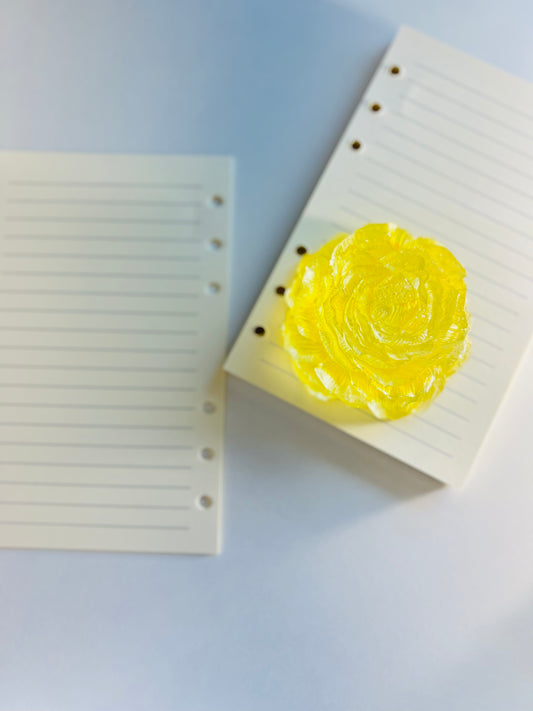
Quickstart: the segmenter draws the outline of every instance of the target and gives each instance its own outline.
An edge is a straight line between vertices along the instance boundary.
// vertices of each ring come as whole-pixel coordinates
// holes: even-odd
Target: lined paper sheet
[[[327,422],[442,481],[459,486],[465,481],[505,392],[529,343],[532,325],[533,187],[533,86],[407,28],[402,28],[385,56],[336,149],[226,363],[227,370],[313,414]],[[290,281],[299,259],[296,249],[300,244],[313,252],[340,231],[350,232],[368,223],[394,222],[417,236],[431,236],[449,248],[467,268],[468,304],[472,315],[472,354],[466,365],[450,379],[444,391],[426,411],[392,422],[380,422],[338,403],[321,403],[308,395],[294,374],[289,357],[281,347],[280,330],[286,308],[275,288]],[[267,330],[265,336],[257,337],[253,329],[259,324]]]
[[[0,546],[182,553],[216,553],[219,547],[224,391],[222,368],[226,336],[232,166],[228,158],[0,153],[0,230],[2,274],[0,285]]]

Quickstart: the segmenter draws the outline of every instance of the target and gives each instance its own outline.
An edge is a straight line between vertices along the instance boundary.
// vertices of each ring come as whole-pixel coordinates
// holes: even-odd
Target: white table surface
[[[235,379],[228,385],[224,552],[218,558],[0,551],[0,711],[530,711],[533,707],[533,463],[531,458],[533,358],[531,353],[506,400],[470,484],[461,492],[450,490]],[[529,0],[433,0],[351,0],[298,2],[294,0],[0,0],[0,149],[233,154],[237,160],[237,193],[231,326],[233,340],[377,62],[400,23],[407,23],[533,82],[532,7]]]

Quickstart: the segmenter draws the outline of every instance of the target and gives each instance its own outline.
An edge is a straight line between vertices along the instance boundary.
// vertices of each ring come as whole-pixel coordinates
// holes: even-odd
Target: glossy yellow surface
[[[296,374],[311,393],[322,400],[337,399],[352,407],[363,409],[380,419],[395,419],[416,411],[429,402],[443,389],[446,379],[458,369],[468,357],[470,346],[468,338],[470,319],[466,306],[465,270],[450,251],[429,238],[416,238],[392,224],[370,224],[349,235],[341,233],[316,252],[303,257],[285,297],[288,308],[283,328],[284,347],[292,357]]]

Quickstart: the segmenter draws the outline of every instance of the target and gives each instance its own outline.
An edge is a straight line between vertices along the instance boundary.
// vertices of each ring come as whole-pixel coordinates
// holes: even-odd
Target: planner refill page
[[[533,189],[533,86],[404,26],[388,50],[313,193],[226,363],[227,370],[443,482],[460,485],[465,481],[506,390],[530,341],[532,323]],[[309,395],[294,373],[290,358],[281,346],[281,328],[286,309],[282,294],[295,272],[302,251],[314,252],[340,232],[351,233],[368,223],[394,223],[416,236],[430,236],[451,250],[467,270],[468,305],[472,318],[472,353],[466,364],[450,378],[441,394],[425,411],[392,421],[380,421],[338,402],[321,402]]]
[[[178,553],[216,553],[219,547],[224,391],[222,372],[226,335],[232,163],[224,157],[126,156],[7,152],[0,154],[0,241],[1,245],[0,330],[0,546]]]

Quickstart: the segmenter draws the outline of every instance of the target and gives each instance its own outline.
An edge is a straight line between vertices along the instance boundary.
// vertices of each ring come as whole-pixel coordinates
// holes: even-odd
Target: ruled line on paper
[[[471,331],[471,337],[472,337],[476,340],[480,341],[485,344],[496,350],[503,352],[503,347],[498,344],[497,344],[482,336],[481,336],[476,332]]]
[[[507,333],[511,333],[512,331],[511,329],[498,323],[478,313],[471,311],[470,313],[475,319],[480,320],[494,328],[503,331]]]
[[[21,466],[30,467],[38,465],[40,467],[67,468],[102,469],[146,470],[183,471],[188,471],[192,470],[192,465],[160,465],[116,464],[104,462],[93,463],[67,462],[59,462],[20,460],[1,460],[0,466]],[[86,482],[73,482],[33,481],[29,482],[25,481],[0,479],[0,485],[40,486],[47,487],[53,486],[76,487],[105,488],[137,488],[146,489],[155,488],[189,490],[191,485],[159,485],[150,483],[141,485],[135,484],[117,484]]]
[[[489,255],[477,250],[470,245],[466,245],[448,234],[444,235],[442,232],[436,231],[418,220],[417,222],[421,228],[427,230],[429,234],[439,235],[442,240],[450,242],[459,246],[464,250],[519,276],[524,276],[523,273],[497,260]],[[385,204],[379,202],[373,197],[369,197],[351,188],[351,194],[370,203],[375,205],[381,209],[386,210]],[[413,203],[421,206],[427,211],[432,211],[428,206],[409,197],[404,197]],[[351,214],[361,214],[346,205],[341,205],[340,209]],[[395,214],[405,220],[410,221],[410,217],[395,210]],[[381,185],[382,189],[386,190],[392,194],[393,192],[385,186]],[[400,197],[402,197],[399,193],[395,193]],[[374,184],[379,184],[377,180]],[[529,276],[524,278],[529,280]],[[467,227],[471,232],[471,229]]]
[[[417,200],[410,195],[406,195],[388,187],[383,185],[381,182],[365,176],[365,181],[375,185],[386,191],[412,203],[439,217],[443,218],[463,229],[473,233],[510,251],[521,257],[531,258],[528,255],[513,248],[496,239],[448,216],[425,203]],[[515,268],[510,268],[506,265],[496,262],[490,257],[474,249],[468,244],[453,239],[439,231],[435,232],[432,228],[421,223],[419,223],[422,228],[430,230],[436,234],[441,234],[445,239],[458,245],[464,250],[497,264],[513,272]],[[355,196],[374,204],[379,208],[390,211],[390,207],[386,207],[383,203],[379,203],[376,199],[357,192],[353,187],[348,191]],[[348,212],[352,209],[347,206],[341,206],[341,208]],[[404,215],[404,219],[409,220],[413,218]],[[399,215],[398,209],[394,211]],[[517,275],[522,276],[522,272]]]
[[[85,260],[100,260],[104,261],[111,260],[153,262],[192,262],[196,263],[201,261],[200,257],[196,256],[182,255],[165,255],[155,256],[151,255],[107,254],[60,253],[52,252],[22,252],[4,251],[4,257],[11,259],[62,259]]]
[[[201,189],[202,185],[200,183],[142,182],[108,181],[75,181],[45,180],[33,180],[11,179],[7,181],[8,185],[16,186],[31,187],[52,186],[66,188],[119,188],[174,189]]]
[[[480,336],[478,332],[471,329],[470,336],[473,341],[481,343],[495,350],[500,352],[504,352],[504,348],[497,343],[495,343],[491,340],[482,336]]]
[[[279,366],[278,366],[263,358],[259,360],[261,363],[270,367],[280,372],[294,380],[300,382],[295,374]]]
[[[421,62],[415,61],[413,65],[426,72],[430,73],[432,77],[436,76],[464,89],[470,93],[481,97],[505,109],[514,115],[519,114],[533,122],[533,114],[524,111],[520,106],[515,103],[510,107],[509,103],[495,97],[482,91],[478,88],[473,87],[452,76],[432,67],[429,67]]]
[[[0,388],[54,389],[59,390],[86,390],[101,391],[152,392],[179,392],[183,393],[186,392],[190,393],[198,391],[196,387],[182,386],[177,387],[173,386],[164,387],[158,386],[136,386],[131,385],[123,386],[117,386],[78,384],[74,385],[68,384],[30,383],[0,383]]]
[[[445,159],[453,165],[457,165],[470,171],[475,175],[479,176],[526,198],[533,199],[533,191],[529,192],[521,190],[519,186],[507,183],[500,178],[483,171],[469,163],[466,163],[449,154],[439,151],[434,147],[422,141],[418,138],[398,130],[397,128],[388,124],[383,127],[384,132],[390,133],[399,137],[403,140],[406,140],[415,145],[432,154]],[[384,146],[386,144],[381,144],[377,141],[376,145]]]
[[[420,180],[418,180],[411,175],[402,171],[394,169],[390,165],[386,165],[377,160],[373,157],[372,164],[378,166],[387,171],[387,174],[395,174],[403,181],[410,182],[443,199],[462,208],[466,211],[479,216],[491,224],[497,224],[514,233],[522,235],[527,239],[532,239],[533,234],[522,232],[511,225],[496,218],[482,210],[477,209],[470,204],[462,201]],[[490,195],[486,195],[486,199],[491,199]],[[509,210],[513,210],[512,206],[507,206]],[[527,275],[521,275],[532,281]],[[530,255],[526,255],[529,259],[533,259]]]
[[[482,294],[476,290],[473,290],[469,285],[468,290],[468,294],[475,296],[477,298],[487,302],[496,307],[516,317],[518,316],[518,312],[514,309],[510,308],[506,305],[501,303],[501,302],[486,296],[485,294]]]
[[[281,350],[288,355],[287,351],[285,349],[281,344],[276,342],[272,340],[269,340],[267,344],[279,350]]]
[[[189,298],[196,299],[200,297],[198,292],[191,293],[163,291],[159,292],[145,292],[141,291],[137,292],[123,291],[78,290],[52,289],[0,289],[0,294],[39,295],[97,296],[114,297],[157,298]]]
[[[490,363],[484,359],[483,359],[478,356],[470,354],[469,359],[470,360],[474,361],[492,370],[496,368],[495,364]]]
[[[438,408],[449,413],[466,422],[470,421],[468,418],[458,413],[450,408],[445,407],[438,403],[434,403]],[[261,359],[263,363],[270,366],[281,370],[287,374],[291,374],[298,380],[297,376],[265,359]],[[268,345],[273,347],[286,353],[286,352],[283,346],[269,339]],[[422,416],[418,415],[417,418],[429,425],[440,429],[440,427],[435,425],[427,420]],[[493,369],[494,366],[480,359],[476,359]],[[454,437],[458,436],[443,428],[442,431]],[[472,360],[477,358],[470,356]]]
[[[0,526],[7,526],[11,525],[22,526],[49,527],[54,527],[91,528],[106,529],[159,530],[166,531],[170,530],[177,531],[185,531],[190,530],[190,526],[173,526],[140,524],[136,525],[132,524],[124,524],[84,523],[62,522],[34,521],[24,520],[13,521],[6,520],[0,520]]]
[[[463,392],[456,389],[447,384],[445,390],[445,391],[453,394],[475,405],[479,404],[477,400],[469,395],[467,395]]]
[[[414,414],[413,413],[412,417],[417,420],[424,423],[424,424],[433,428],[458,441],[462,439],[459,435],[427,419],[426,417]]]
[[[522,299],[527,300],[528,298],[526,294],[498,281],[498,280],[491,277],[476,269],[469,265],[468,271],[468,275],[474,275],[483,280],[498,287],[504,291],[519,297]]]
[[[24,440],[20,441],[0,441],[0,446],[44,447],[63,448],[100,449],[139,450],[148,450],[177,451],[181,450],[192,451],[196,448],[190,445],[180,445],[176,444],[170,445],[153,444],[155,445],[112,443],[95,442],[87,443],[73,442],[33,441]]]
[[[432,230],[417,219],[417,222],[420,227],[427,230],[428,234],[440,237],[442,241],[456,244],[466,251],[471,253],[493,263],[498,266],[511,272],[516,273],[515,269],[484,254],[463,243],[437,230]],[[489,276],[484,273],[469,267],[468,274],[474,274],[482,279],[498,286],[502,289],[522,298],[527,300],[527,296],[522,292]],[[386,209],[384,205],[379,203],[375,198],[371,198],[361,193],[351,190],[353,195],[372,204],[381,209]],[[409,222],[411,218],[395,210],[394,211],[396,216]],[[340,209],[351,214],[355,212],[351,208],[345,205],[341,205]],[[423,206],[428,212],[432,212],[431,208]],[[521,272],[516,276],[523,276]],[[454,222],[449,217],[449,222]],[[411,202],[415,203],[415,201],[411,199]]]
[[[469,267],[468,272],[494,284],[499,287],[522,298],[527,299],[525,294],[482,273]],[[418,224],[434,236],[438,236],[444,241],[452,242],[459,245],[464,250],[480,256],[468,245],[459,242],[440,232],[427,227],[417,219]],[[374,205],[380,209],[387,210],[391,212],[390,208],[386,208],[384,204],[379,202],[373,197],[369,197],[350,188],[350,193],[356,197],[369,203]],[[340,205],[339,209],[349,214],[358,214],[351,207],[344,205]],[[394,214],[398,217],[410,222],[412,218],[401,213],[395,208]],[[377,181],[367,180],[378,185],[383,189],[387,189]],[[427,211],[437,213],[426,205],[421,204]],[[461,227],[470,231],[474,231],[465,225],[456,223]],[[498,266],[509,269],[506,265],[498,263]],[[416,203],[412,198],[406,197],[404,198]],[[447,217],[450,222],[454,222],[454,220]],[[488,260],[493,261],[489,256]],[[511,267],[510,271],[514,271]]]
[[[30,217],[18,216],[6,216],[4,219],[8,222],[16,222],[37,223],[41,224],[48,223],[73,223],[96,224],[131,224],[148,225],[152,224],[167,225],[193,225],[198,224],[198,220],[191,220],[175,218],[123,218],[101,217],[71,217],[49,216],[34,216]]]
[[[370,421],[378,422],[384,427],[389,427],[397,432],[414,440],[447,457],[452,457],[452,454],[437,447],[428,442],[409,433],[398,427],[394,426],[388,421],[378,421],[371,415],[361,410],[357,410],[359,415],[359,413],[368,415]],[[260,362],[282,373],[299,382],[300,382],[296,375],[273,363],[261,357]],[[455,439],[461,439],[458,436],[443,429],[441,430]],[[425,420],[424,419],[425,424],[431,425],[433,424]],[[437,429],[441,429],[439,426]]]
[[[22,487],[33,488],[41,487],[44,493],[49,488],[65,489],[66,490],[71,489],[75,490],[78,489],[90,491],[96,489],[100,489],[104,492],[108,490],[111,491],[115,490],[127,493],[138,491],[146,491],[149,493],[162,491],[165,492],[171,492],[190,491],[192,487],[168,485],[156,485],[152,486],[148,485],[123,484],[109,484],[95,485],[90,482],[84,483],[85,482],[71,484],[59,482],[46,483],[17,481],[6,482],[0,481],[0,487],[4,485],[11,486],[15,485]],[[188,509],[190,511],[192,507]]]
[[[479,129],[479,127],[473,128],[466,123],[448,115],[441,110],[437,110],[420,101],[418,101],[408,96],[406,100],[420,109],[438,117],[471,133],[477,137],[480,137],[488,140],[523,158],[533,160],[533,156],[496,138],[490,134]]]
[[[118,424],[102,422],[103,423],[82,423],[48,422],[6,421],[0,421],[0,427],[19,427],[42,428],[61,428],[66,430],[71,429],[94,429],[136,431],[191,431],[195,429],[192,425],[158,425],[136,424]]]
[[[57,364],[38,364],[0,363],[0,370],[34,370],[68,372],[92,372],[157,373],[184,374],[192,374],[197,372],[197,368],[189,367],[185,368],[149,366],[98,366]]]
[[[137,310],[111,309],[77,309],[47,308],[37,307],[39,308],[0,307],[0,313],[37,314],[64,314],[87,315],[133,316],[165,317],[172,318],[187,318],[199,316],[198,312],[185,312],[164,310],[162,311]]]
[[[435,403],[436,407],[466,422],[471,421],[466,417],[449,408],[443,406],[439,403]],[[468,359],[478,361],[484,365],[492,369],[496,366],[476,356],[471,355]],[[273,347],[286,353],[286,352],[283,346],[269,339],[268,345]],[[435,426],[438,430],[440,427],[435,425],[422,417],[424,416],[417,415],[416,417],[430,426]],[[262,358],[262,362],[270,366],[283,370],[283,369]],[[450,434],[453,438],[458,436],[443,428],[441,428],[443,432]],[[486,385],[486,383],[474,379],[480,384]],[[283,371],[288,375],[288,371]],[[297,376],[293,376],[297,379]]]
[[[272,368],[290,377],[294,380],[300,382],[297,376],[293,373],[269,361],[262,357],[259,362]],[[461,392],[451,388],[449,385],[446,385],[446,390],[454,394],[459,396],[464,399],[469,401],[474,404],[477,404],[477,400]]]
[[[517,317],[518,313],[513,309],[511,309],[503,304],[487,297],[485,295],[475,291],[470,287],[468,287],[467,296],[471,294],[478,298],[511,314]],[[372,218],[350,208],[346,206],[341,206],[341,209],[350,214],[358,216],[364,224],[372,222]],[[367,200],[368,202],[372,202],[378,206],[380,204],[360,194],[361,199]],[[492,368],[495,367],[494,366],[479,359],[476,359]],[[345,229],[340,225],[336,226],[341,230]],[[278,345],[270,341],[271,345]],[[424,226],[419,222],[418,224],[422,227]],[[476,358],[471,356],[474,361]],[[405,220],[410,218],[404,217]],[[399,212],[395,214],[399,216]]]
[[[0,506],[45,507],[78,508],[95,509],[140,510],[146,510],[189,511],[192,507],[189,505],[166,505],[144,504],[121,504],[99,503],[58,502],[46,501],[12,501],[0,500]]]
[[[126,329],[104,328],[81,328],[59,327],[44,327],[22,326],[2,326],[4,331],[22,332],[75,333],[96,333],[146,335],[169,335],[192,336],[198,335],[197,331],[190,330],[168,329]]]
[[[156,243],[181,244],[186,244],[197,245],[199,240],[192,238],[185,238],[160,236],[150,237],[127,236],[69,235],[31,234],[22,234],[14,233],[4,235],[4,240],[15,240],[19,241],[26,240],[78,241],[93,242],[109,242],[153,244]]]
[[[184,201],[168,200],[164,201],[160,200],[137,200],[133,199],[129,200],[89,199],[61,198],[7,198],[5,203],[12,204],[20,204],[39,205],[43,204],[66,205],[88,205],[95,206],[102,205],[106,206],[149,207],[199,207],[201,203],[198,201]]]
[[[177,281],[188,280],[198,280],[201,278],[199,274],[161,274],[117,272],[85,272],[63,271],[29,270],[8,270],[4,269],[3,274],[6,276],[33,276],[90,278],[109,279],[133,279],[142,280],[146,279],[153,280],[173,280]]]
[[[6,350],[46,352],[97,353],[118,353],[141,354],[164,355],[194,355],[198,353],[198,349],[192,348],[142,348],[120,347],[65,346],[30,345],[20,344],[1,344],[0,350]]]
[[[515,173],[530,180],[532,179],[532,175],[526,171],[521,170],[514,165],[511,165],[507,162],[494,157],[493,153],[490,154],[484,151],[474,148],[471,145],[438,130],[424,122],[418,121],[411,116],[393,110],[389,110],[390,114],[409,123],[416,125],[433,134],[445,140],[485,159],[497,165],[504,167],[510,171]]]
[[[459,186],[463,187],[472,193],[491,200],[494,204],[499,205],[528,219],[533,221],[533,213],[525,212],[503,200],[501,200],[491,192],[481,190],[476,188],[469,183],[459,180],[455,177],[453,177],[446,173],[436,169],[434,165],[429,166],[427,163],[416,159],[410,155],[397,150],[396,148],[376,140],[374,146],[394,154],[408,162],[431,173],[452,182],[455,186]]]
[[[488,385],[488,383],[468,373],[463,370],[460,370],[455,373],[456,377],[457,376],[465,378],[471,382],[484,387]]]
[[[533,135],[515,127],[510,128],[509,123],[502,120],[497,119],[492,115],[487,112],[477,110],[473,106],[439,91],[434,86],[430,86],[414,78],[410,77],[407,82],[412,85],[465,110],[474,115],[482,118],[489,123],[491,123],[500,129],[502,128],[522,137],[529,141],[533,141]],[[477,134],[487,138],[507,148],[516,152],[518,150],[510,146],[504,142],[499,141],[492,135],[482,131],[478,131]],[[455,119],[451,119],[448,115],[439,113],[437,114],[471,131],[472,127],[459,122]],[[413,101],[412,97],[407,97],[407,100]],[[533,155],[524,154],[533,159]],[[422,105],[426,108],[425,104]]]
[[[470,419],[461,414],[454,410],[445,406],[438,402],[434,402],[432,406],[453,416],[459,419],[464,422],[469,423]]]
[[[389,428],[403,435],[412,440],[417,442],[442,455],[448,458],[453,458],[453,454],[434,445],[426,440],[411,433],[407,432],[399,427],[388,422],[382,423]]]
[[[365,181],[377,186],[385,190],[391,194],[395,194],[403,200],[407,200],[413,204],[421,207],[432,214],[445,219],[449,222],[459,227],[479,236],[483,239],[497,244],[505,249],[505,250],[524,258],[531,259],[532,257],[524,252],[520,251],[506,243],[499,240],[463,222],[459,221],[444,213],[434,207],[416,199],[412,195],[408,195],[388,186],[384,186],[381,182],[365,175]],[[454,241],[459,244],[467,251],[471,251],[470,245]],[[483,256],[478,252],[472,252],[478,256]],[[525,276],[522,272],[518,276]],[[505,265],[507,269],[509,265]],[[531,279],[526,276],[525,278]]]
[[[133,406],[136,412],[145,411],[158,412],[156,411],[167,412],[192,412],[198,409],[193,406],[184,406],[134,405],[109,405],[89,403],[53,403],[31,402],[12,402],[2,401],[0,404],[0,409],[9,407],[22,408],[26,407],[33,409],[37,408],[56,409],[81,409],[110,411],[119,410],[131,411]]]

